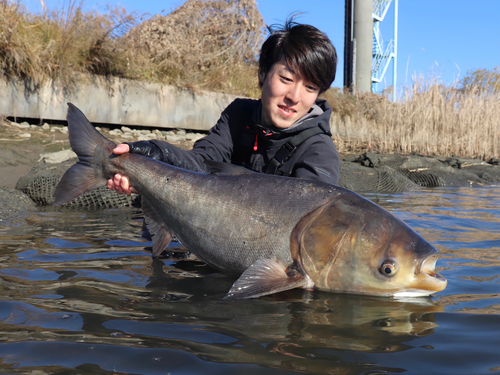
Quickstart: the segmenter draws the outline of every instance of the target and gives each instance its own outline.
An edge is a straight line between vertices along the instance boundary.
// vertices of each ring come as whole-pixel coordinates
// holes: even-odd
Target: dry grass
[[[254,0],[235,0],[231,1],[209,0],[188,0],[167,16],[155,16],[132,30],[127,37],[131,38],[132,44],[148,57],[155,67],[157,72],[161,72],[173,84],[194,86],[199,88],[254,96],[258,95],[257,68],[257,57],[265,35],[265,25]]]
[[[21,3],[13,3],[8,0],[0,0],[0,76],[17,77],[32,81],[35,85],[49,79],[61,79],[65,83],[73,82],[80,73],[117,76],[211,90],[224,91],[239,95],[258,96],[256,57],[264,38],[264,23],[254,0],[242,0],[224,1],[209,0],[203,1],[189,0],[176,10],[164,17],[158,15],[142,23],[139,16],[120,7],[109,7],[105,14],[81,11],[81,5],[71,1],[63,9],[35,14],[28,12]]]
[[[335,111],[331,125],[337,130],[339,151],[346,152],[362,149],[371,149],[386,153],[416,153],[427,155],[454,156],[476,158],[487,160],[500,157],[500,92],[482,89],[483,85],[479,82],[475,85],[471,85],[465,90],[457,86],[447,87],[440,84],[435,80],[427,81],[422,78],[406,89],[401,102],[393,103],[380,96],[372,94],[358,95],[350,106],[349,113]]]
[[[126,59],[128,54],[127,47],[120,37],[128,31],[136,22],[134,15],[130,15],[120,8],[114,8],[104,15],[97,13],[82,13],[80,7],[73,2],[68,3],[65,9],[54,11],[46,11],[42,14],[29,14],[22,4],[3,0],[0,3],[0,74],[9,77],[18,77],[39,83],[45,80],[57,78],[70,81],[78,73],[108,74],[125,75]]]
[[[188,0],[179,8],[166,16],[156,16],[141,23],[140,17],[119,7],[109,8],[105,14],[81,11],[81,4],[70,1],[62,10],[31,14],[20,4],[5,0],[0,0],[0,77],[17,77],[33,83],[32,87],[48,79],[58,79],[66,84],[74,82],[79,72],[166,83],[251,97],[259,97],[256,59],[265,34],[264,23],[254,0]],[[419,153],[429,155],[472,157],[487,160],[500,157],[500,74],[496,69],[473,71],[454,87],[446,87],[433,80],[419,79],[417,83],[407,88],[401,101],[393,104],[380,95],[368,94],[353,96],[332,88],[323,94],[333,108],[331,126],[339,152],[348,152],[372,149],[382,152]]]

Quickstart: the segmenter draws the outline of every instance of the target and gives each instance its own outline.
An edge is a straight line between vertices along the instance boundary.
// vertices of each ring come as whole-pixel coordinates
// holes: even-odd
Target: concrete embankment
[[[232,95],[203,91],[195,91],[191,89],[153,83],[140,82],[116,77],[90,76],[81,76],[70,84],[64,84],[59,81],[48,81],[42,84],[34,85],[28,81],[23,81],[14,79],[6,81],[0,79],[0,116],[39,119],[41,121],[54,120],[65,121],[67,112],[67,102],[71,102],[81,109],[92,123],[125,126],[201,130],[209,130],[216,122],[224,108],[236,98]]]
[[[196,131],[208,131],[218,120],[222,111],[237,97],[226,94],[160,84],[135,81],[116,77],[90,76],[81,75],[71,83],[63,83],[59,81],[50,81],[35,85],[29,82],[16,79],[4,80],[0,79],[0,115],[11,118],[21,118],[34,119],[32,123],[41,124],[45,122],[66,120],[67,103],[70,102],[77,106],[94,125],[104,124],[117,128],[122,126],[135,128],[148,127],[162,129],[180,129]],[[347,138],[360,136],[360,127],[347,125],[334,120],[333,115],[330,124],[332,133]]]

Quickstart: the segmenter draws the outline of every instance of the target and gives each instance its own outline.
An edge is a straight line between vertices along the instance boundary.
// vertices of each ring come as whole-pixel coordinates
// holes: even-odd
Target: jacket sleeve
[[[340,158],[333,142],[328,135],[321,135],[318,137],[311,137],[312,142],[310,145],[304,144],[304,150],[301,154],[296,156],[297,158],[292,170],[290,176],[300,178],[324,182],[338,186],[340,175]]]
[[[205,160],[212,160],[224,162],[230,162],[233,146],[233,142],[229,126],[229,120],[231,109],[231,105],[223,111],[216,125],[210,129],[209,134],[195,143],[192,150],[183,150],[165,141],[155,140],[149,141],[161,149],[162,155],[160,160],[177,167],[197,172],[207,173],[208,169],[205,164]]]

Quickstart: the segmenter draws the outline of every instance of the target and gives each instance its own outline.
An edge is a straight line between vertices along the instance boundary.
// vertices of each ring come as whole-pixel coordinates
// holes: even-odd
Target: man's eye
[[[318,89],[316,87],[310,86],[306,86],[306,88],[310,91],[317,91]]]
[[[291,78],[285,77],[286,76],[281,76],[282,79],[288,82],[291,82],[292,81]]]

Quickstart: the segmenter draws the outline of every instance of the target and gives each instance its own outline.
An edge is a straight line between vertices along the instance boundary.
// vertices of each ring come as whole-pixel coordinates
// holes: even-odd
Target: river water
[[[276,374],[297,373],[320,374],[500,374],[500,187],[430,189],[394,194],[368,194],[364,195],[397,215],[438,248],[442,255],[438,262],[439,272],[448,279],[448,288],[429,298],[398,300],[295,290],[254,300],[232,301],[221,300],[234,280],[214,272],[195,258],[179,253],[176,258],[151,259],[151,243],[141,237],[142,214],[136,209],[92,211],[42,211],[0,225],[0,374]]]

